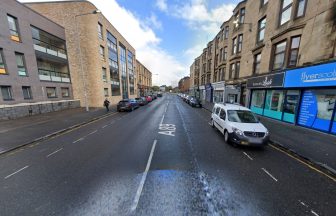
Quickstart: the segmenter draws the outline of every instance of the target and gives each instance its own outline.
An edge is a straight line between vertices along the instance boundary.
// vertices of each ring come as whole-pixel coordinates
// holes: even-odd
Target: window
[[[238,79],[239,78],[240,66],[240,62],[236,62],[235,71],[235,77],[233,78]]]
[[[224,35],[224,39],[227,39],[229,35],[229,26],[226,26],[225,28]]]
[[[20,37],[19,33],[18,26],[17,18],[13,17],[14,16],[7,15],[7,16],[9,27],[11,38],[11,40],[18,42],[20,42]]]
[[[237,53],[240,53],[242,50],[243,36],[241,33],[238,37],[238,42]]]
[[[223,60],[226,61],[227,59],[227,47],[224,47]]]
[[[19,77],[20,76],[27,76],[26,67],[25,68],[24,54],[19,53],[15,53],[17,66],[18,70]]]
[[[282,119],[282,113],[284,97],[284,91],[282,90],[267,90],[266,93],[266,99],[265,101],[264,114],[262,115],[273,118],[280,120]]]
[[[225,66],[222,70],[221,77],[221,81],[224,81],[225,79],[226,72],[226,68]]]
[[[56,98],[57,96],[56,92],[56,88],[54,87],[46,87],[47,95],[48,98]]]
[[[299,36],[291,38],[291,42],[289,54],[289,58],[288,65],[289,67],[294,66],[296,66],[298,58],[299,51],[300,37],[301,36]]]
[[[24,86],[22,87],[23,97],[25,99],[32,99],[31,88],[30,86]]]
[[[104,60],[105,60],[105,50],[103,46],[100,46],[99,53],[100,51],[101,59]]]
[[[7,74],[5,65],[4,56],[2,51],[0,48],[0,74]]]
[[[253,74],[255,74],[260,73],[260,69],[261,57],[261,53],[257,54],[254,56],[254,65]]]
[[[221,119],[225,120],[226,116],[225,110],[223,109],[221,109],[220,114],[221,115],[219,115]]]
[[[63,98],[70,97],[70,95],[69,88],[61,88],[61,93]]]
[[[98,23],[98,27],[97,25],[98,29],[98,35],[100,39],[103,39],[103,29],[102,24]]]
[[[286,40],[275,45],[274,55],[273,59],[274,59],[273,65],[273,69],[275,70],[277,69],[281,69],[284,65],[285,58],[286,44],[287,44]]]
[[[102,78],[105,83],[107,80],[107,75],[106,68],[102,68]]]
[[[298,0],[298,3],[296,12],[296,16],[297,18],[300,17],[304,16],[305,12],[306,2],[308,1],[304,0]]]
[[[229,79],[232,79],[235,74],[235,64],[234,63],[230,65],[230,68]]]
[[[245,8],[241,8],[240,11],[239,21],[240,23],[244,23],[245,15]]]
[[[3,100],[13,100],[11,86],[0,86],[1,90],[1,95],[2,93]]]
[[[220,51],[219,60],[220,62],[223,61],[223,48],[221,48]]]
[[[107,42],[108,48],[112,50],[116,53],[117,53],[117,41],[115,37],[109,32],[107,30]]]
[[[215,112],[218,116],[221,109],[220,108],[220,107],[217,107]]]
[[[108,92],[108,88],[104,88],[104,96],[107,97],[109,96]]]
[[[263,90],[254,90],[252,93],[251,105],[250,108],[252,112],[262,115],[263,113],[264,107],[265,91]]]
[[[288,90],[285,97],[284,101],[283,114],[283,121],[294,123],[295,122],[295,118],[297,107],[299,102],[300,92],[299,90]]]
[[[237,48],[237,38],[236,36],[233,40],[232,53],[234,56],[236,54]]]
[[[261,0],[261,7],[265,6],[268,2],[268,0]]]
[[[258,28],[257,43],[263,42],[265,33],[266,21],[266,17],[262,18],[261,20],[259,20],[258,24]]]
[[[294,0],[282,0],[282,5],[280,15],[280,26],[286,23],[290,20],[292,7],[292,1]]]
[[[119,82],[112,82],[111,88],[112,96],[120,96],[120,86]]]

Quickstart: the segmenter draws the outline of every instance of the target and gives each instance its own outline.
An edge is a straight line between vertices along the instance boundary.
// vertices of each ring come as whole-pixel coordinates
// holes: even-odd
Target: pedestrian
[[[106,98],[104,102],[104,106],[106,107],[106,111],[109,112],[109,105],[110,103],[107,98]]]

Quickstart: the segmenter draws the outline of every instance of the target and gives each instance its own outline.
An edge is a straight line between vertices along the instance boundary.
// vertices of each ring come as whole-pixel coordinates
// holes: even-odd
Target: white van
[[[236,144],[244,145],[263,146],[268,144],[269,138],[269,132],[265,127],[251,111],[247,108],[239,105],[227,104],[215,104],[212,111],[211,120],[211,125],[219,130],[224,135],[225,143],[232,142]]]

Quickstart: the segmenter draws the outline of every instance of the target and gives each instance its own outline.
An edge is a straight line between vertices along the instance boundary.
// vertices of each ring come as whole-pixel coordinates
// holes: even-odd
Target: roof
[[[216,103],[215,106],[220,107],[226,110],[244,110],[249,111],[251,110],[243,106],[235,104],[221,103]]]

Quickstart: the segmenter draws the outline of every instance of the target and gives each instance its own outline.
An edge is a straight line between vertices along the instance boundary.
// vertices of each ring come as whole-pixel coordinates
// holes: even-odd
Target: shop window
[[[223,103],[224,101],[224,91],[222,90],[214,90],[213,97],[214,102],[217,103]]]
[[[295,121],[295,119],[297,107],[299,103],[300,91],[298,90],[288,90],[285,97],[284,101],[283,114],[283,121],[294,123]]]
[[[280,120],[282,119],[283,102],[284,98],[284,91],[282,90],[267,90],[265,104],[264,112],[264,116],[266,116]]]
[[[257,114],[263,115],[264,104],[265,92],[264,90],[254,90],[252,93],[251,105],[250,107],[251,111]]]
[[[300,111],[298,120],[298,124],[304,126],[324,131],[329,131],[332,121],[332,115],[334,111],[336,98],[336,89],[321,89],[317,90],[308,90],[304,91],[302,98],[300,107]]]

